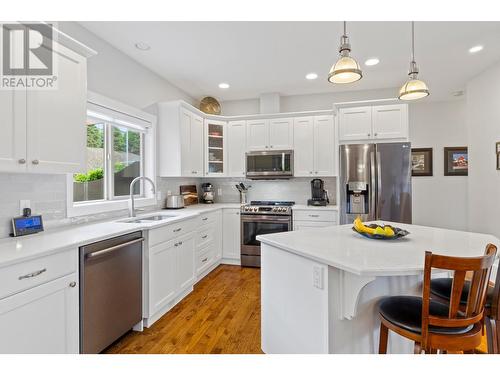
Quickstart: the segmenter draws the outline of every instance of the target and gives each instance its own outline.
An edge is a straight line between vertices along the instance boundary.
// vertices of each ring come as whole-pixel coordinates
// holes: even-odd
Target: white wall
[[[109,44],[76,22],[59,22],[57,28],[98,52],[96,56],[91,57],[88,61],[88,89],[143,110],[156,102],[182,99],[193,105],[194,100],[183,91],[137,62]]]
[[[468,176],[444,176],[444,147],[467,146],[467,131],[465,117],[465,100],[444,102],[428,102],[424,101],[411,104],[409,108],[410,128],[410,139],[413,147],[433,147],[433,177],[412,177],[413,220],[414,224],[426,225],[461,230],[467,230],[467,186]]]
[[[499,221],[500,205],[500,171],[496,170],[495,143],[500,141],[500,64],[496,64],[469,82],[466,87],[467,93],[466,118],[468,130],[470,163],[469,170],[469,217],[468,224],[470,230],[480,232],[493,234],[500,238],[500,225]]]

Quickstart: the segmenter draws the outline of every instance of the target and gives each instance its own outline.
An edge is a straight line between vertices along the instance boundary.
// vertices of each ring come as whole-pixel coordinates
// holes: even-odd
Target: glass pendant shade
[[[429,95],[429,91],[427,86],[424,82],[420,80],[415,78],[411,78],[401,87],[398,98],[401,100],[414,100],[419,99],[425,97]]]
[[[328,81],[332,83],[337,83],[341,84],[350,83],[360,80],[362,77],[362,72],[356,60],[349,56],[341,56],[337,62],[332,66],[328,75]]]

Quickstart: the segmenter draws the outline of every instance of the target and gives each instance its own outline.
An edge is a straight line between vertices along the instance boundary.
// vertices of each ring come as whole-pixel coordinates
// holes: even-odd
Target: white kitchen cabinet
[[[314,176],[316,177],[332,176],[336,175],[336,157],[337,149],[335,139],[335,128],[334,126],[333,117],[328,115],[324,116],[314,116]]]
[[[269,148],[269,120],[261,119],[257,120],[248,120],[246,124],[246,140],[247,150],[252,151],[259,150],[263,150]]]
[[[344,142],[357,141],[361,141],[378,142],[386,140],[408,140],[409,133],[408,128],[408,108],[406,104],[395,104],[391,105],[367,106],[360,107],[344,108],[339,109],[339,140]]]
[[[69,173],[80,172],[85,169],[86,143],[86,134],[87,58],[96,53],[78,42],[78,48],[72,49],[63,44],[69,39],[60,36],[58,41],[53,41],[50,53],[53,53],[54,71],[57,87],[50,89],[37,89],[29,88],[25,90],[5,91],[0,92],[0,107],[2,115],[2,138],[0,142],[0,171],[12,171],[40,173]],[[75,41],[71,41],[68,45],[74,46]]]
[[[339,112],[339,137],[341,141],[349,141],[370,140],[372,135],[372,106],[363,106],[365,107],[345,108],[341,108]]]
[[[222,258],[222,262],[232,264],[240,264],[240,248],[241,238],[240,209],[229,209],[223,209],[222,227],[223,225]]]
[[[324,116],[315,116],[295,118],[294,121],[294,176],[299,177],[309,177],[313,176],[318,177],[333,176],[336,174],[335,161],[336,154],[335,129],[332,116],[326,115]]]
[[[177,288],[181,291],[193,285],[195,281],[195,240],[193,235],[187,235],[189,236],[180,237],[178,241],[174,245],[174,247],[177,247],[177,257],[176,261],[177,267],[176,273],[177,279]]]
[[[252,120],[248,120],[246,124],[247,133],[246,140],[247,150],[250,151],[272,149],[293,149],[293,118],[280,118],[268,120],[266,119]]]
[[[246,121],[242,120],[243,121],[229,121],[227,124],[227,175],[230,177],[244,177],[246,173],[245,169],[246,133]]]
[[[176,273],[176,246],[177,240],[173,240],[154,246],[149,249],[149,307],[150,315],[157,311],[174,298],[177,293],[175,271]]]
[[[74,273],[21,292],[0,300],[0,353],[4,354],[15,353],[22,353],[55,354],[70,353],[77,354],[79,350],[79,300],[78,275]]]
[[[169,177],[203,177],[204,155],[204,122],[203,117],[184,107],[181,102],[178,101],[158,104],[158,111],[159,121],[158,125],[159,163],[159,172],[160,176]]]
[[[0,171],[9,172],[20,172],[26,170],[26,91],[11,90],[9,91],[0,91],[0,112],[3,118],[1,128],[2,135],[0,138]]]
[[[294,120],[293,118],[281,118],[277,119],[273,119],[269,121],[269,148],[274,149],[292,149],[294,144],[293,140]]]
[[[87,88],[86,81],[86,58],[61,45],[54,44],[54,56],[57,61],[57,75],[59,76],[57,89],[44,91],[32,90],[27,90],[27,162],[28,170],[37,173],[61,173],[80,172],[85,170],[86,150],[86,128],[85,124]]]
[[[407,105],[386,105],[384,106],[376,106],[372,107],[373,137],[376,139],[393,139],[408,138],[408,109]]]
[[[314,172],[314,121],[313,117],[310,116],[306,117],[294,118],[294,176],[299,177],[305,177],[312,176]]]
[[[294,231],[308,229],[312,229],[316,228],[325,227],[336,225],[335,223],[329,222],[323,222],[319,221],[315,222],[311,221],[294,221],[293,225],[293,229]]]
[[[205,136],[205,176],[214,177],[222,177],[227,175],[227,167],[228,163],[227,152],[227,123],[224,121],[219,121],[208,119],[206,119],[204,128]]]

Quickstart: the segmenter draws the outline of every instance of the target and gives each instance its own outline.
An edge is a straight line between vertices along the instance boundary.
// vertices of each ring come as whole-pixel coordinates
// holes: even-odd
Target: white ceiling
[[[342,22],[81,22],[82,25],[123,52],[183,90],[196,99],[209,94],[223,100],[256,98],[263,92],[278,92],[282,95],[292,95],[389,88],[398,88],[406,80],[410,54],[410,22],[348,22],[347,26],[352,46],[352,54],[362,65],[364,77],[360,82],[343,86],[334,86],[326,81],[326,77],[332,64],[337,58],[339,41],[342,30]],[[416,40],[416,60],[420,69],[420,77],[427,82],[433,99],[449,99],[452,92],[464,89],[467,81],[500,59],[500,22],[417,22],[415,26]],[[379,57],[379,65],[368,67],[363,64],[369,57]],[[150,51],[140,51],[133,46],[138,42],[145,42],[151,46]],[[469,48],[478,44],[484,45],[484,50],[473,55],[468,52]],[[320,77],[314,81],[305,80],[305,74],[315,71]],[[227,82],[232,86],[225,90],[217,88],[220,82]]]

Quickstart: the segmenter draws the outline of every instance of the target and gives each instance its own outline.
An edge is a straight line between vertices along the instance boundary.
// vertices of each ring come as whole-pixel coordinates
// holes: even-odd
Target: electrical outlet
[[[222,196],[222,188],[218,188],[217,192],[218,196]]]
[[[23,209],[26,208],[31,208],[30,201],[31,200],[21,200],[19,201],[20,215],[23,215]]]
[[[319,289],[323,289],[324,287],[324,281],[323,272],[324,268],[320,266],[313,266],[313,286]]]

